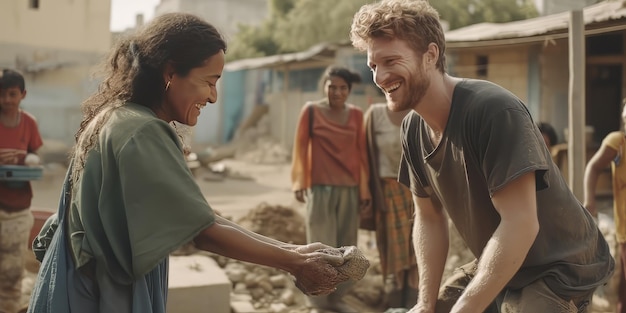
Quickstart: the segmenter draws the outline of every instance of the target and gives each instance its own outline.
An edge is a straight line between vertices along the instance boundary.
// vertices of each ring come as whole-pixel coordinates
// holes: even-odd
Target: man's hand
[[[434,313],[434,310],[430,310],[425,307],[425,306],[418,302],[414,307],[410,309],[407,313]]]

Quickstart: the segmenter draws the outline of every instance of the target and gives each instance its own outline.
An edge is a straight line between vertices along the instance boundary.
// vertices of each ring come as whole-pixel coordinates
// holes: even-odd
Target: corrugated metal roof
[[[570,12],[563,12],[556,14],[518,21],[505,23],[480,23],[449,31],[445,33],[446,43],[493,40],[508,39],[537,36],[558,32],[567,31],[570,17]],[[586,25],[614,20],[624,19],[626,16],[626,0],[609,0],[597,4],[586,7],[583,10],[584,21]]]

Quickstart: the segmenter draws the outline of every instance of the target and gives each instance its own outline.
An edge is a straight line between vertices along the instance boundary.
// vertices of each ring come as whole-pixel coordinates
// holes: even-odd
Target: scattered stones
[[[231,304],[231,308],[233,313],[252,313],[257,312],[257,311],[250,301],[232,301]]]

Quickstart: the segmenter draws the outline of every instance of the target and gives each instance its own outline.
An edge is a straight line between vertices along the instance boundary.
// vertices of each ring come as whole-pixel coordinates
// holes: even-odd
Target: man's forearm
[[[482,312],[488,307],[520,268],[526,256],[536,237],[538,230],[532,223],[525,223],[517,221],[507,222],[503,221],[496,230],[484,250],[480,258],[477,271],[475,276],[470,283],[451,311],[455,313],[466,312]]]
[[[415,225],[413,231],[414,247],[417,259],[419,274],[419,301],[423,307],[434,310],[443,273],[449,245],[447,219],[446,215],[442,214],[434,217],[425,218],[416,213]]]

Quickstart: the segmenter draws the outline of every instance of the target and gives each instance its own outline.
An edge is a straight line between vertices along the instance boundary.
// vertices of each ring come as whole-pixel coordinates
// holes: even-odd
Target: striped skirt
[[[377,227],[376,234],[377,246],[379,251],[382,271],[385,279],[389,275],[393,275],[396,281],[397,286],[406,287],[404,282],[408,282],[409,286],[413,288],[417,288],[417,280],[418,276],[417,271],[416,259],[412,243],[412,229],[414,217],[414,206],[411,193],[409,189],[392,178],[382,178],[381,181],[386,204],[386,211],[376,210],[376,224],[382,226]]]

